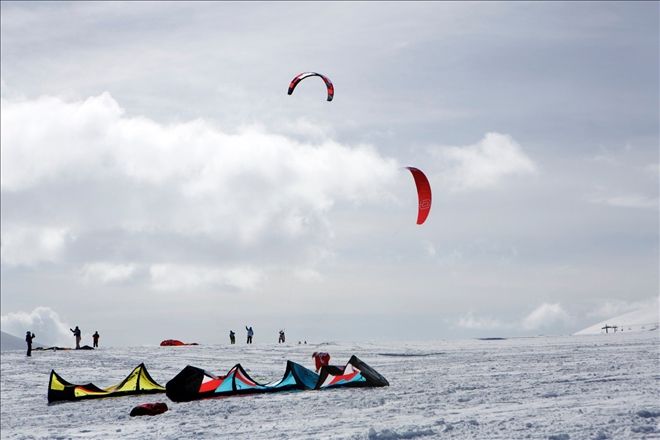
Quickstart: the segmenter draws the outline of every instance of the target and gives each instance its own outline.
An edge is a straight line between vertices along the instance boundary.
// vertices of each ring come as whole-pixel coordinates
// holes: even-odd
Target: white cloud
[[[487,329],[497,329],[505,327],[503,323],[496,319],[484,317],[476,317],[472,312],[468,312],[468,313],[461,317],[458,322],[458,326],[463,328],[470,329],[482,330]]]
[[[108,93],[96,97],[92,97],[82,102],[66,103],[56,97],[42,97],[35,100],[11,101],[3,98],[1,101],[2,121],[1,145],[1,186],[3,190],[14,190],[24,188],[49,178],[75,171],[71,178],[98,171],[100,161],[108,160],[107,151],[114,147],[108,139],[114,127],[112,125],[121,117],[122,111]]]
[[[37,307],[30,313],[22,312],[18,312],[2,315],[0,319],[2,331],[6,332],[19,337],[23,337],[28,330],[36,334],[35,342],[47,346],[53,345],[64,346],[72,346],[72,336],[69,325],[61,320],[58,313],[48,307]]]
[[[67,241],[72,239],[67,229],[55,227],[35,227],[8,225],[3,224],[1,235],[1,246],[0,250],[1,260],[3,264],[12,265],[31,265],[42,262],[53,262],[58,260],[65,247]]]
[[[0,179],[3,196],[12,195],[28,204],[34,196],[37,206],[53,192],[57,215],[71,231],[55,230],[35,234],[14,232],[20,227],[30,231],[30,218],[12,209],[12,218],[3,217],[3,262],[16,263],[58,259],[65,244],[65,232],[77,236],[102,231],[167,234],[171,236],[199,236],[236,248],[289,239],[288,247],[295,245],[303,248],[289,255],[305,255],[305,249],[324,246],[329,233],[328,212],[339,202],[359,203],[379,201],[391,196],[400,169],[396,160],[382,156],[370,145],[345,145],[326,138],[310,124],[301,123],[302,128],[314,133],[314,142],[303,142],[253,126],[240,127],[236,133],[224,132],[202,120],[166,125],[141,117],[128,117],[108,92],[72,103],[56,97],[43,97],[32,100],[2,100],[1,171]],[[88,276],[109,268],[87,267]]]
[[[474,145],[459,147],[443,147],[437,153],[444,164],[445,169],[442,174],[453,190],[467,190],[488,188],[495,185],[505,177],[516,175],[534,174],[537,168],[534,162],[524,152],[521,146],[509,135],[497,133],[487,133],[483,139]]]
[[[192,289],[200,289],[228,287],[243,290],[251,290],[257,288],[264,276],[262,272],[251,267],[210,268],[191,265],[157,264],[150,267],[151,286],[154,290],[167,291],[178,291]]]
[[[330,127],[308,119],[308,118],[301,117],[291,121],[284,121],[278,128],[281,132],[292,135],[305,137],[311,139],[321,139],[328,138],[332,132]]]
[[[605,197],[593,197],[589,200],[593,203],[609,205],[610,206],[626,208],[655,209],[658,207],[658,198],[649,197],[644,195],[636,194],[627,194],[625,195],[621,195]]]
[[[437,255],[437,251],[433,243],[429,241],[424,241],[422,244],[425,250],[427,255],[431,257],[435,257]]]
[[[491,317],[477,316],[471,311],[460,317],[457,323],[459,327],[467,329],[476,330],[509,329],[507,330],[521,329],[527,331],[542,329],[550,326],[566,324],[569,320],[569,316],[567,312],[563,310],[560,304],[555,304],[543,303],[521,320],[515,320],[508,323]]]
[[[301,267],[293,269],[293,275],[298,279],[305,282],[318,282],[323,280],[323,275],[316,270],[312,268]]]
[[[167,126],[139,117],[125,117],[119,104],[107,93],[79,102],[70,103],[54,97],[43,97],[33,101],[15,102],[2,99],[2,189],[11,191],[37,185],[42,181],[56,176],[92,180],[102,177],[117,177],[133,179],[148,184],[174,183],[178,190],[192,197],[199,197],[220,191],[224,197],[233,195],[227,186],[238,181],[251,189],[256,185],[270,187],[270,195],[282,192],[288,196],[301,196],[315,208],[328,207],[328,201],[335,197],[363,197],[374,196],[379,183],[396,175],[398,165],[394,160],[381,157],[373,148],[366,146],[349,147],[327,140],[314,144],[302,144],[283,136],[266,132],[256,126],[243,127],[238,134],[226,134],[200,120]],[[302,180],[308,184],[305,190],[296,190]]]
[[[118,264],[98,262],[84,265],[82,269],[82,276],[88,281],[99,281],[102,283],[115,283],[128,280],[136,274],[137,266],[133,264]]]
[[[651,307],[655,307],[657,310],[658,301],[658,297],[647,301],[637,301],[631,302],[620,300],[610,300],[604,302],[591,311],[587,313],[588,317],[600,319],[607,318],[611,318],[628,312]]]
[[[522,327],[528,330],[535,330],[557,324],[562,324],[568,321],[569,315],[563,309],[559,303],[551,304],[547,303],[543,303],[522,320]]]
[[[652,175],[657,178],[658,177],[660,177],[660,163],[653,163],[651,164],[647,164],[647,165],[643,167],[644,172],[648,173]]]

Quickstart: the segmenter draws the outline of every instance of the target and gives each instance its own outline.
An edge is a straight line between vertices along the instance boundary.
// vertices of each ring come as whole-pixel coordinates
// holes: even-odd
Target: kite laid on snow
[[[346,387],[378,387],[389,386],[389,382],[381,374],[354,355],[353,355],[344,367],[328,365],[321,368],[315,389],[320,389]]]
[[[426,220],[430,212],[432,198],[430,185],[428,179],[422,171],[414,167],[406,167],[412,174],[416,185],[418,196],[418,211],[417,224],[422,225]]]
[[[185,343],[179,340],[169,339],[161,341],[160,346],[185,346],[200,345],[197,343]]]
[[[111,397],[129,395],[160,393],[165,392],[165,388],[154,381],[148,372],[143,362],[135,368],[123,381],[116,385],[105,388],[100,388],[91,383],[80,385],[71,384],[65,380],[52,370],[49,381],[48,398],[49,403],[60,401],[69,401],[85,399]]]
[[[318,374],[292,361],[288,361],[282,379],[265,384],[261,384],[252,379],[240,364],[235,365],[225,376],[216,376],[199,368],[188,365],[178,374],[166,384],[166,393],[169,398],[176,402],[188,401],[212,397],[296,390],[307,390],[346,387],[377,387],[388,386],[389,382],[372,368],[353,355],[345,367],[329,366],[323,366]]]
[[[304,72],[296,75],[290,83],[288,90],[288,95],[292,95],[293,92],[297,85],[304,79],[309,77],[316,76],[320,77],[325,83],[327,90],[327,101],[332,101],[334,96],[334,87],[332,83],[329,78],[324,75],[314,72]]]

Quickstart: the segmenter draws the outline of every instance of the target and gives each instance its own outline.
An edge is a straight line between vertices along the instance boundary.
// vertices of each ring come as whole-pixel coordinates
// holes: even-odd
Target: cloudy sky
[[[255,343],[275,342],[278,328],[286,328],[290,341],[427,339],[571,333],[603,319],[653,303],[658,296],[659,88],[659,6],[658,2],[437,3],[254,3],[105,3],[1,3],[1,288],[2,330],[21,335],[30,327],[43,343],[73,344],[68,327],[80,325],[84,344],[97,329],[106,345],[155,344],[166,337],[205,343],[225,343],[230,328],[242,336],[244,324],[255,326]],[[417,202],[413,180],[405,165],[424,169],[433,187],[433,208],[425,225],[415,225]],[[335,100],[327,103],[320,79],[306,79],[290,97],[285,93],[292,76],[303,71],[321,71],[335,82]]]

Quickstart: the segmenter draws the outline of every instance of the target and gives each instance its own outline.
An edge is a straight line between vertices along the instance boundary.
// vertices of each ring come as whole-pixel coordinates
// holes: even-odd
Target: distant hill
[[[0,351],[13,350],[22,349],[26,349],[26,342],[22,339],[5,332],[0,332]]]
[[[602,328],[606,325],[613,326],[618,326],[617,331],[630,332],[648,331],[658,329],[660,325],[660,312],[658,309],[658,301],[644,308],[617,316],[600,322],[575,333],[575,335],[588,335],[606,333]],[[609,330],[610,333],[614,330]]]
[[[0,330],[0,351],[15,350],[26,350],[27,346],[24,338],[20,338],[16,336],[10,334]],[[33,343],[33,348],[40,347],[44,345],[36,343],[36,339]]]

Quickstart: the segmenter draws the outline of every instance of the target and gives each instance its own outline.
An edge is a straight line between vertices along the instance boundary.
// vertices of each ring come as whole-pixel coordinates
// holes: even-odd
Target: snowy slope
[[[36,352],[31,359],[19,352],[5,352],[1,358],[1,435],[3,439],[47,438],[140,439],[369,439],[374,440],[456,438],[500,439],[582,439],[659,438],[660,413],[658,367],[659,346],[658,331],[580,337],[546,337],[485,341],[475,340],[414,343],[276,345],[104,348],[93,351]],[[214,399],[174,404],[164,395],[134,396],[47,405],[49,370],[54,369],[70,382],[109,386],[122,380],[139,362],[145,362],[153,378],[163,385],[189,363],[220,375],[240,361],[255,379],[265,381],[281,378],[287,358],[311,367],[311,352],[324,349],[333,355],[332,363],[344,363],[354,353],[384,375],[392,385],[385,388],[293,392]],[[159,416],[130,418],[128,413],[137,403],[165,401],[171,410]]]
[[[618,327],[617,331],[646,331],[658,329],[660,318],[660,312],[658,308],[658,302],[656,301],[644,308],[623,314],[600,322],[575,333],[575,335],[590,335],[604,333],[603,327],[606,325]],[[614,330],[608,330],[610,334]]]

